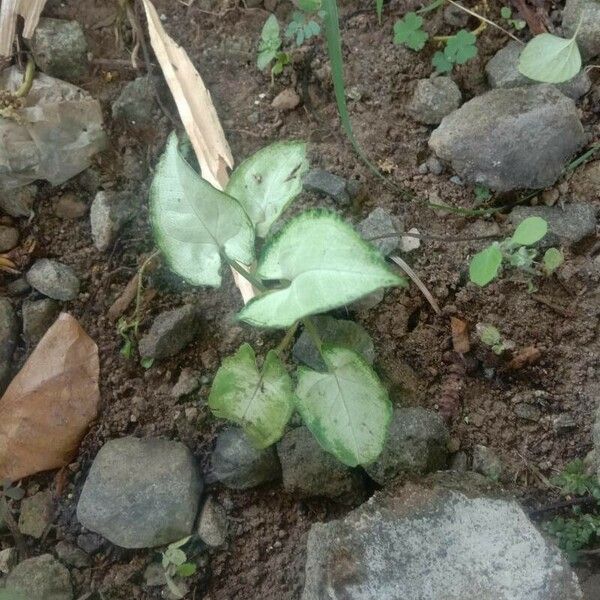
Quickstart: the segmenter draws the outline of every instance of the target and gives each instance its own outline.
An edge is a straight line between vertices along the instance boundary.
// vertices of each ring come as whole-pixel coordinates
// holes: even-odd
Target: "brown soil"
[[[184,441],[195,453],[206,473],[216,433],[224,424],[211,416],[204,403],[219,362],[246,340],[262,350],[276,343],[276,334],[264,335],[234,321],[241,304],[237,290],[228,279],[220,290],[192,289],[161,270],[150,279],[157,293],[145,306],[141,330],[162,310],[193,300],[201,305],[204,323],[202,336],[184,352],[145,371],[137,362],[120,356],[121,339],[105,313],[153,247],[147,220],[146,194],[154,165],[173,124],[157,106],[153,127],[137,132],[111,120],[110,105],[124,84],[137,75],[127,64],[132,43],[125,26],[116,26],[121,40],[115,41],[115,3],[104,0],[48,1],[47,15],[78,20],[85,29],[96,63],[88,78],[80,83],[102,102],[111,144],[91,170],[58,189],[42,186],[33,221],[19,220],[22,236],[31,235],[38,241],[37,255],[53,257],[73,266],[83,281],[83,295],[67,306],[98,344],[101,358],[102,414],[82,444],[78,458],[54,482],[51,474],[31,479],[30,490],[63,481],[55,527],[41,543],[28,542],[31,555],[49,549],[60,539],[74,540],[81,531],[74,514],[78,495],[93,457],[106,440],[124,435],[161,436]],[[539,282],[538,295],[556,308],[540,302],[512,274],[482,291],[466,283],[465,269],[469,256],[485,242],[447,243],[424,241],[419,251],[410,255],[413,267],[444,309],[437,317],[417,289],[390,291],[375,309],[355,316],[373,336],[378,352],[377,367],[401,392],[393,400],[436,408],[443,387],[454,369],[448,316],[458,316],[474,327],[477,322],[491,322],[520,349],[533,345],[542,351],[538,364],[508,373],[477,342],[465,375],[462,413],[451,431],[457,447],[468,452],[478,443],[496,449],[506,466],[505,483],[531,508],[557,498],[547,481],[569,461],[591,450],[590,430],[600,385],[598,328],[600,264],[588,246],[568,255],[564,275]],[[172,0],[155,0],[158,11],[166,16],[165,27],[190,55],[211,92],[237,162],[276,139],[301,138],[310,141],[311,164],[360,182],[363,190],[352,208],[342,213],[355,223],[379,205],[404,220],[405,228],[442,236],[479,235],[496,222],[504,229],[504,215],[486,221],[435,213],[419,200],[410,201],[391,191],[363,166],[340,131],[332,90],[314,74],[327,60],[320,39],[299,55],[294,67],[271,85],[269,74],[258,73],[255,64],[256,43],[268,12],[201,0],[186,4]],[[412,191],[416,197],[467,208],[475,206],[473,190],[449,182],[450,174],[420,176],[416,167],[428,156],[427,141],[431,128],[418,125],[403,113],[416,79],[430,74],[430,51],[417,54],[392,44],[392,23],[419,2],[392,2],[380,27],[371,6],[350,2],[341,9],[348,89],[354,87],[361,99],[349,102],[358,141],[390,179]],[[192,582],[192,599],[298,599],[302,588],[306,536],[311,523],[341,516],[349,508],[320,500],[300,501],[285,494],[278,485],[238,494],[213,483],[211,490],[227,509],[231,525],[229,546],[211,553],[204,569]],[[59,197],[70,192],[90,204],[98,185],[132,191],[140,205],[138,215],[107,254],[100,254],[92,245],[88,218],[65,222],[54,215],[53,206]],[[125,551],[106,544],[93,558],[93,568],[72,571],[78,597],[103,587],[104,598],[160,598],[160,590],[143,587],[143,567],[156,557],[153,551]],[[480,42],[480,57],[456,71],[456,80],[467,99],[485,90],[483,64],[506,40],[497,32],[487,29]],[[179,404],[168,393],[183,367],[201,368],[205,381],[197,397]],[[544,390],[539,422],[524,421],[514,414],[515,397],[530,390]],[[280,113],[269,106],[274,95],[292,84],[305,102],[293,112]],[[583,122],[592,142],[600,137],[596,96],[592,92],[581,103]],[[576,423],[573,431],[556,433],[552,418],[567,412]],[[301,207],[324,206],[339,210],[332,202],[304,194]],[[184,410],[189,406],[199,407],[198,422],[187,421]],[[292,7],[282,2],[275,12],[284,18]],[[160,90],[165,105],[176,114],[165,90]],[[568,180],[561,189],[561,197],[569,199]],[[435,17],[431,26],[445,32],[440,19]],[[502,205],[516,202],[516,196],[501,198]]]

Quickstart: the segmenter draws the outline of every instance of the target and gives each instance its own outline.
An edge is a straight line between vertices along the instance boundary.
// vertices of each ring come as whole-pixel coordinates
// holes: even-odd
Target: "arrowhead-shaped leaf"
[[[292,382],[283,364],[274,350],[268,352],[261,372],[257,370],[255,354],[250,345],[244,343],[235,355],[224,360],[216,375],[209,399],[209,406],[216,416],[227,419],[241,426],[257,447],[266,448],[281,438],[285,427],[292,413],[294,396]]]
[[[305,316],[320,313],[349,303],[382,287],[405,285],[405,280],[392,272],[376,249],[368,244],[347,224],[334,214],[324,211],[307,211],[289,222],[285,228],[264,247],[256,272],[260,279],[288,283],[287,287],[268,292],[249,302],[238,315],[241,320],[257,326],[286,328]]]
[[[298,369],[298,385],[296,391],[297,407],[304,421],[322,447],[348,466],[364,465],[374,461],[383,449],[392,412],[392,408],[387,392],[372,369],[357,353],[341,347],[322,345],[322,355],[329,372],[318,372],[303,368]]]
[[[240,203],[255,225],[258,236],[265,237],[270,227],[290,203],[302,190],[302,177],[308,169],[308,162],[306,156],[306,144],[302,142],[279,142],[263,148],[242,163],[235,169],[225,191]]]
[[[470,263],[469,272],[471,281],[482,287],[491,282],[497,275],[502,262],[502,253],[497,244],[493,244],[474,255]]]
[[[533,216],[525,219],[518,225],[511,239],[513,243],[527,246],[535,244],[537,242],[545,236],[548,230],[548,225],[547,221],[540,217]]]
[[[216,189],[196,173],[180,154],[176,134],[171,134],[165,151],[157,167],[150,193],[150,204],[151,220],[157,245],[163,253],[173,271],[195,285],[206,285],[218,287],[221,283],[220,269],[222,251],[231,259],[244,264],[250,264],[254,258],[254,231],[248,217],[239,203],[228,195]]]

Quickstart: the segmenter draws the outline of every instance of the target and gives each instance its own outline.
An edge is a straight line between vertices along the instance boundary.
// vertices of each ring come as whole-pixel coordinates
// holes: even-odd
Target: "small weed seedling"
[[[286,39],[294,39],[297,46],[301,46],[306,40],[319,35],[321,31],[321,27],[318,22],[311,18],[304,11],[294,11],[291,22],[288,25],[285,32]]]
[[[529,217],[521,222],[511,237],[501,242],[495,242],[475,255],[470,262],[469,273],[472,282],[482,287],[488,284],[498,276],[501,267],[504,263],[517,268],[533,276],[538,274],[535,268],[535,259],[538,254],[536,249],[530,247],[542,239],[548,231],[548,223],[540,217]],[[544,274],[550,275],[561,265],[564,260],[562,253],[556,248],[549,248],[543,256],[541,268]]]
[[[172,134],[156,170],[150,193],[151,220],[156,242],[171,268],[193,285],[220,287],[222,265],[227,264],[253,284],[259,294],[238,313],[238,319],[254,327],[288,329],[278,349],[270,350],[259,363],[251,345],[243,344],[234,355],[225,360],[215,376],[208,403],[214,414],[240,425],[257,448],[267,447],[280,439],[295,409],[322,446],[349,467],[374,461],[383,448],[392,409],[386,390],[369,364],[355,351],[339,346],[322,343],[310,316],[344,306],[382,287],[407,285],[405,280],[390,270],[383,257],[338,216],[323,210],[306,211],[288,221],[276,235],[268,235],[272,226],[302,189],[302,178],[308,169],[304,142],[279,142],[261,150],[236,167],[224,192],[211,187],[180,155],[177,137]],[[291,341],[298,322],[303,323],[323,358],[326,370],[298,369],[294,384],[280,355]],[[266,239],[258,258],[255,253],[256,237]]]
[[[189,536],[169,545],[166,550],[162,553],[162,564],[168,589],[174,597],[180,599],[185,597],[187,590],[184,586],[177,582],[175,578],[184,578],[189,577],[195,574],[197,569],[195,564],[189,562],[186,553],[182,548],[192,538]]]
[[[271,74],[274,76],[281,74],[285,66],[290,63],[290,58],[289,54],[280,50],[282,43],[279,24],[275,15],[271,14],[268,18],[263,27],[260,40],[257,61],[257,66],[261,71],[266,69],[272,62]]]
[[[498,329],[492,325],[480,323],[477,323],[476,330],[477,335],[483,344],[489,347],[496,355],[500,356],[506,351],[514,349],[515,345],[512,341],[504,339]]]
[[[556,517],[544,525],[544,529],[556,539],[559,546],[565,553],[571,563],[577,562],[583,549],[595,542],[600,541],[600,483],[595,475],[586,474],[583,460],[575,460],[566,467],[563,473],[554,479],[553,483],[561,488],[561,493],[566,496],[591,500],[592,511],[583,512],[581,505],[576,505],[571,508],[572,516],[568,517]]]
[[[526,23],[524,20],[518,19],[513,18],[513,13],[511,8],[506,6],[502,6],[500,13],[502,18],[509,26],[518,31],[522,30],[526,27]]]

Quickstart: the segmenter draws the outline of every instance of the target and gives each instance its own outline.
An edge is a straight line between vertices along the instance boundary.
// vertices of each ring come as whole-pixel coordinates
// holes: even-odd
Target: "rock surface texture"
[[[434,125],[439,124],[445,116],[449,114],[460,106],[462,99],[462,95],[456,83],[450,77],[436,77],[434,78],[422,79],[418,81],[412,98],[408,106],[407,111],[414,119],[425,124]]]
[[[595,0],[567,0],[563,13],[563,27],[565,37],[571,37],[578,28],[577,43],[584,59],[590,59],[600,55],[600,3]],[[581,21],[579,29],[578,26]]]
[[[409,483],[391,497],[380,492],[342,520],[313,525],[309,533],[305,588],[301,600],[579,600],[583,598],[577,579],[562,554],[533,525],[515,500],[486,497],[483,485],[474,477],[461,481],[455,475],[434,478],[420,484]]]
[[[74,596],[69,571],[49,553],[36,557],[27,559],[18,564],[6,578],[6,591],[9,595],[13,592],[15,600],[72,600]]]
[[[103,536],[113,543],[126,548],[139,548],[159,546],[179,540],[191,533],[198,509],[203,484],[193,456],[182,443],[164,440],[127,437],[107,442],[95,458],[83,488],[77,508],[77,517],[83,526]]]
[[[460,177],[470,183],[483,185],[493,190],[502,192],[517,189],[536,189],[548,187],[556,181],[568,160],[582,147],[586,139],[574,102],[552,86],[537,85],[519,88],[495,89],[473,99],[443,119],[440,125],[431,135],[429,145],[442,160],[449,162]]]

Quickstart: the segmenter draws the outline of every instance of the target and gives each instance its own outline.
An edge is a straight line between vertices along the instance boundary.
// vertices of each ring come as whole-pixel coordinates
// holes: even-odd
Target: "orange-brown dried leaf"
[[[525,348],[513,356],[513,358],[507,363],[506,368],[508,370],[519,370],[527,366],[531,366],[539,361],[541,357],[541,350],[534,346],[530,346]]]
[[[451,332],[454,351],[460,354],[464,354],[470,351],[469,327],[467,322],[461,319],[455,317],[451,317]]]
[[[99,362],[97,346],[70,314],[62,313],[44,336],[23,367],[13,380],[0,401],[0,480],[6,479],[14,481],[38,472],[61,467],[69,463],[75,455],[80,442],[90,423],[97,415],[100,397],[98,384],[99,376]]]

